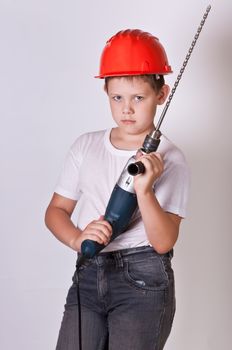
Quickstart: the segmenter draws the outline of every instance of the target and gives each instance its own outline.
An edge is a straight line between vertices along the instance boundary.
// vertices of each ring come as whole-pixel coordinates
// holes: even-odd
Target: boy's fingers
[[[160,173],[163,171],[163,161],[161,156],[154,153],[149,153],[151,154],[144,155],[141,159],[141,161],[144,165],[147,171],[154,171]]]
[[[108,230],[102,227],[101,228],[97,227],[96,228],[92,228],[89,232],[89,234],[93,234],[91,235],[95,236],[95,241],[97,238],[98,242],[100,239],[100,243],[108,243],[108,240],[109,242],[111,236],[111,232]]]
[[[151,155],[162,164],[163,164],[163,159],[161,155],[162,154],[156,153],[152,153]]]
[[[149,153],[151,154],[144,155],[142,159],[140,160],[145,159],[147,159],[153,162],[159,162],[157,163],[162,165],[163,164],[163,160],[161,155],[157,153]]]
[[[103,232],[99,230],[96,230],[93,234],[98,240],[99,238],[101,242],[99,243],[106,243],[108,242],[110,237],[108,236],[110,235],[108,235]]]
[[[99,220],[95,221],[94,222],[94,223],[104,226],[108,228],[111,233],[112,229],[111,225],[107,221],[102,219],[103,220],[97,221]]]
[[[112,234],[112,229],[108,222],[94,222],[89,225],[87,233],[93,233],[97,232],[104,235],[107,238],[111,236]]]
[[[100,244],[107,244],[109,241],[109,239],[107,239],[98,235],[95,233],[89,233],[85,236],[84,240],[89,239],[93,241],[95,241],[99,243]]]

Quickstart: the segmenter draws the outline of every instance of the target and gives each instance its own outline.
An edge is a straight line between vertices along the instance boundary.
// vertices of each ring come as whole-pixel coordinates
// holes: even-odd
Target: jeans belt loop
[[[122,268],[123,266],[123,257],[121,253],[122,252],[116,252],[115,255],[116,266]]]

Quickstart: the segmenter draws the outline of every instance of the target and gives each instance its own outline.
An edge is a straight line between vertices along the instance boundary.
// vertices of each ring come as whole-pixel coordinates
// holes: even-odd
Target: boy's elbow
[[[165,254],[172,250],[175,244],[176,240],[176,239],[174,240],[170,240],[163,242],[154,242],[154,244],[153,245],[151,241],[151,243],[154,249],[157,253],[161,255],[164,254]]]
[[[44,222],[47,228],[49,229],[50,215],[50,206],[48,206],[48,208],[46,210],[44,217]]]
[[[159,245],[154,247],[153,247],[158,254],[162,255],[167,253],[174,247],[170,245]]]
[[[172,250],[178,238],[179,230],[178,228],[175,228],[171,234],[170,232],[170,235],[162,240],[162,238],[160,241],[156,241],[153,246],[157,253],[163,255],[161,254],[165,254]]]

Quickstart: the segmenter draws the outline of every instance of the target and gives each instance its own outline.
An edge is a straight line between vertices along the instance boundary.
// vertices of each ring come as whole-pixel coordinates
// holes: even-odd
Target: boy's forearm
[[[53,233],[56,238],[69,247],[76,251],[77,251],[81,248],[75,245],[76,241],[81,232],[79,229],[77,229],[71,220],[69,215],[63,209],[51,206],[47,209],[45,217],[45,221],[46,225],[51,232]]]
[[[169,214],[164,211],[161,207],[153,192],[152,191],[145,194],[137,194],[138,202],[139,207],[145,228],[148,238],[150,242],[156,251],[161,254],[165,253],[172,249],[177,239],[179,231],[179,226],[170,218]]]

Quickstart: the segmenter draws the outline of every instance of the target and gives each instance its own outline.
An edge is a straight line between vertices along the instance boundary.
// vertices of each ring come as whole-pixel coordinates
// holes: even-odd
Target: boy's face
[[[154,118],[157,106],[163,103],[168,95],[169,87],[165,84],[159,92],[155,92],[148,82],[144,81],[141,77],[134,77],[130,79],[123,77],[116,77],[109,79],[107,92],[109,98],[110,106],[113,118],[120,130],[128,134],[140,135],[149,133],[154,127]]]

